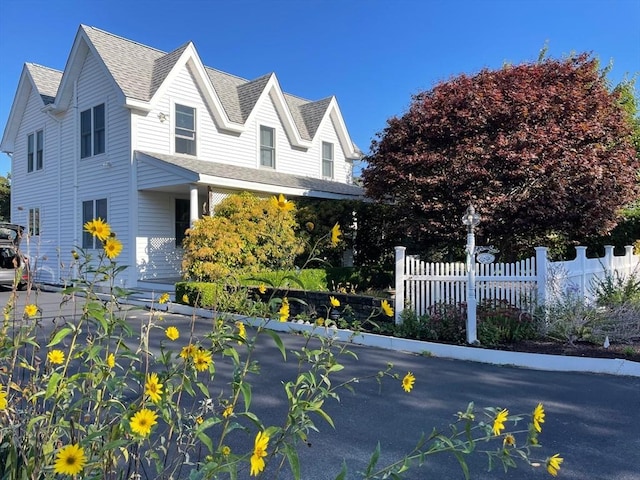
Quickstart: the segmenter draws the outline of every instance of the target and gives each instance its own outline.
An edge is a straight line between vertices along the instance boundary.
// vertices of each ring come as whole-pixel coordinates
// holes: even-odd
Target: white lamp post
[[[462,217],[462,222],[467,228],[466,263],[468,276],[467,283],[467,323],[466,327],[467,337],[467,343],[478,343],[477,336],[476,313],[477,307],[475,288],[475,239],[474,228],[480,223],[480,216],[476,214],[473,205],[469,205],[465,213]]]

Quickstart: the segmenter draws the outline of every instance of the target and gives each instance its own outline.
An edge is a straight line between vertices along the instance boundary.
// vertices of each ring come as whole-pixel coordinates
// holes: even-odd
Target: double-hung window
[[[28,228],[30,236],[36,236],[40,235],[40,208],[29,208],[28,215],[29,216],[28,221]]]
[[[92,108],[82,111],[80,115],[80,149],[81,158],[84,158],[104,153],[106,141],[105,128],[105,104],[101,104]]]
[[[91,233],[84,230],[84,225],[89,222],[95,219],[100,218],[107,223],[107,199],[101,199],[82,201],[82,248],[89,249],[93,249],[100,248],[101,246],[100,240],[93,236]]]
[[[264,126],[260,126],[260,167],[275,168],[275,129]]]
[[[333,144],[326,142],[322,142],[322,177],[334,179],[334,157]]]
[[[196,156],[196,113],[195,108],[177,104],[175,104],[175,153],[181,153]]]
[[[43,170],[44,142],[43,130],[39,130],[27,136],[27,171],[32,172],[35,170]]]

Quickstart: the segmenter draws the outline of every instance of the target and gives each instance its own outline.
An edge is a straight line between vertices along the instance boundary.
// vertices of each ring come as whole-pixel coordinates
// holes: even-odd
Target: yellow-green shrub
[[[261,199],[250,193],[244,192],[229,196],[216,206],[214,216],[200,218],[188,231],[183,246],[185,251],[182,266],[186,277],[193,280],[214,282],[226,278],[231,272],[238,273],[254,272],[266,269],[284,269],[292,267],[294,258],[303,250],[301,242],[296,236],[296,222],[293,214],[294,208],[293,203],[286,201],[284,197],[267,199]]]

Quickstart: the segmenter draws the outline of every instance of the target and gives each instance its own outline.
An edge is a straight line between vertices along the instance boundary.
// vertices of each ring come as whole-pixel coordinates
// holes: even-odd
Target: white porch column
[[[193,226],[194,222],[199,219],[199,209],[198,190],[197,185],[192,184],[190,187],[190,226]]]

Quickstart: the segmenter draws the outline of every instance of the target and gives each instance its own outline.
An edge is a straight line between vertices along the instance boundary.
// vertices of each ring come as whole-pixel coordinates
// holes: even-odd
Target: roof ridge
[[[26,65],[29,65],[46,69],[58,73],[64,73],[64,71],[43,65],[33,62],[25,62]]]
[[[157,48],[150,46],[122,36],[106,31],[94,26],[87,25],[81,24],[81,27],[88,29],[91,29],[96,31],[127,42],[132,43],[145,48],[156,51],[156,52],[164,54],[170,53],[171,52],[166,52]]]
[[[221,70],[217,68],[204,65],[205,69],[212,70],[216,72],[236,78],[243,81],[248,82],[253,81],[246,78]]]

